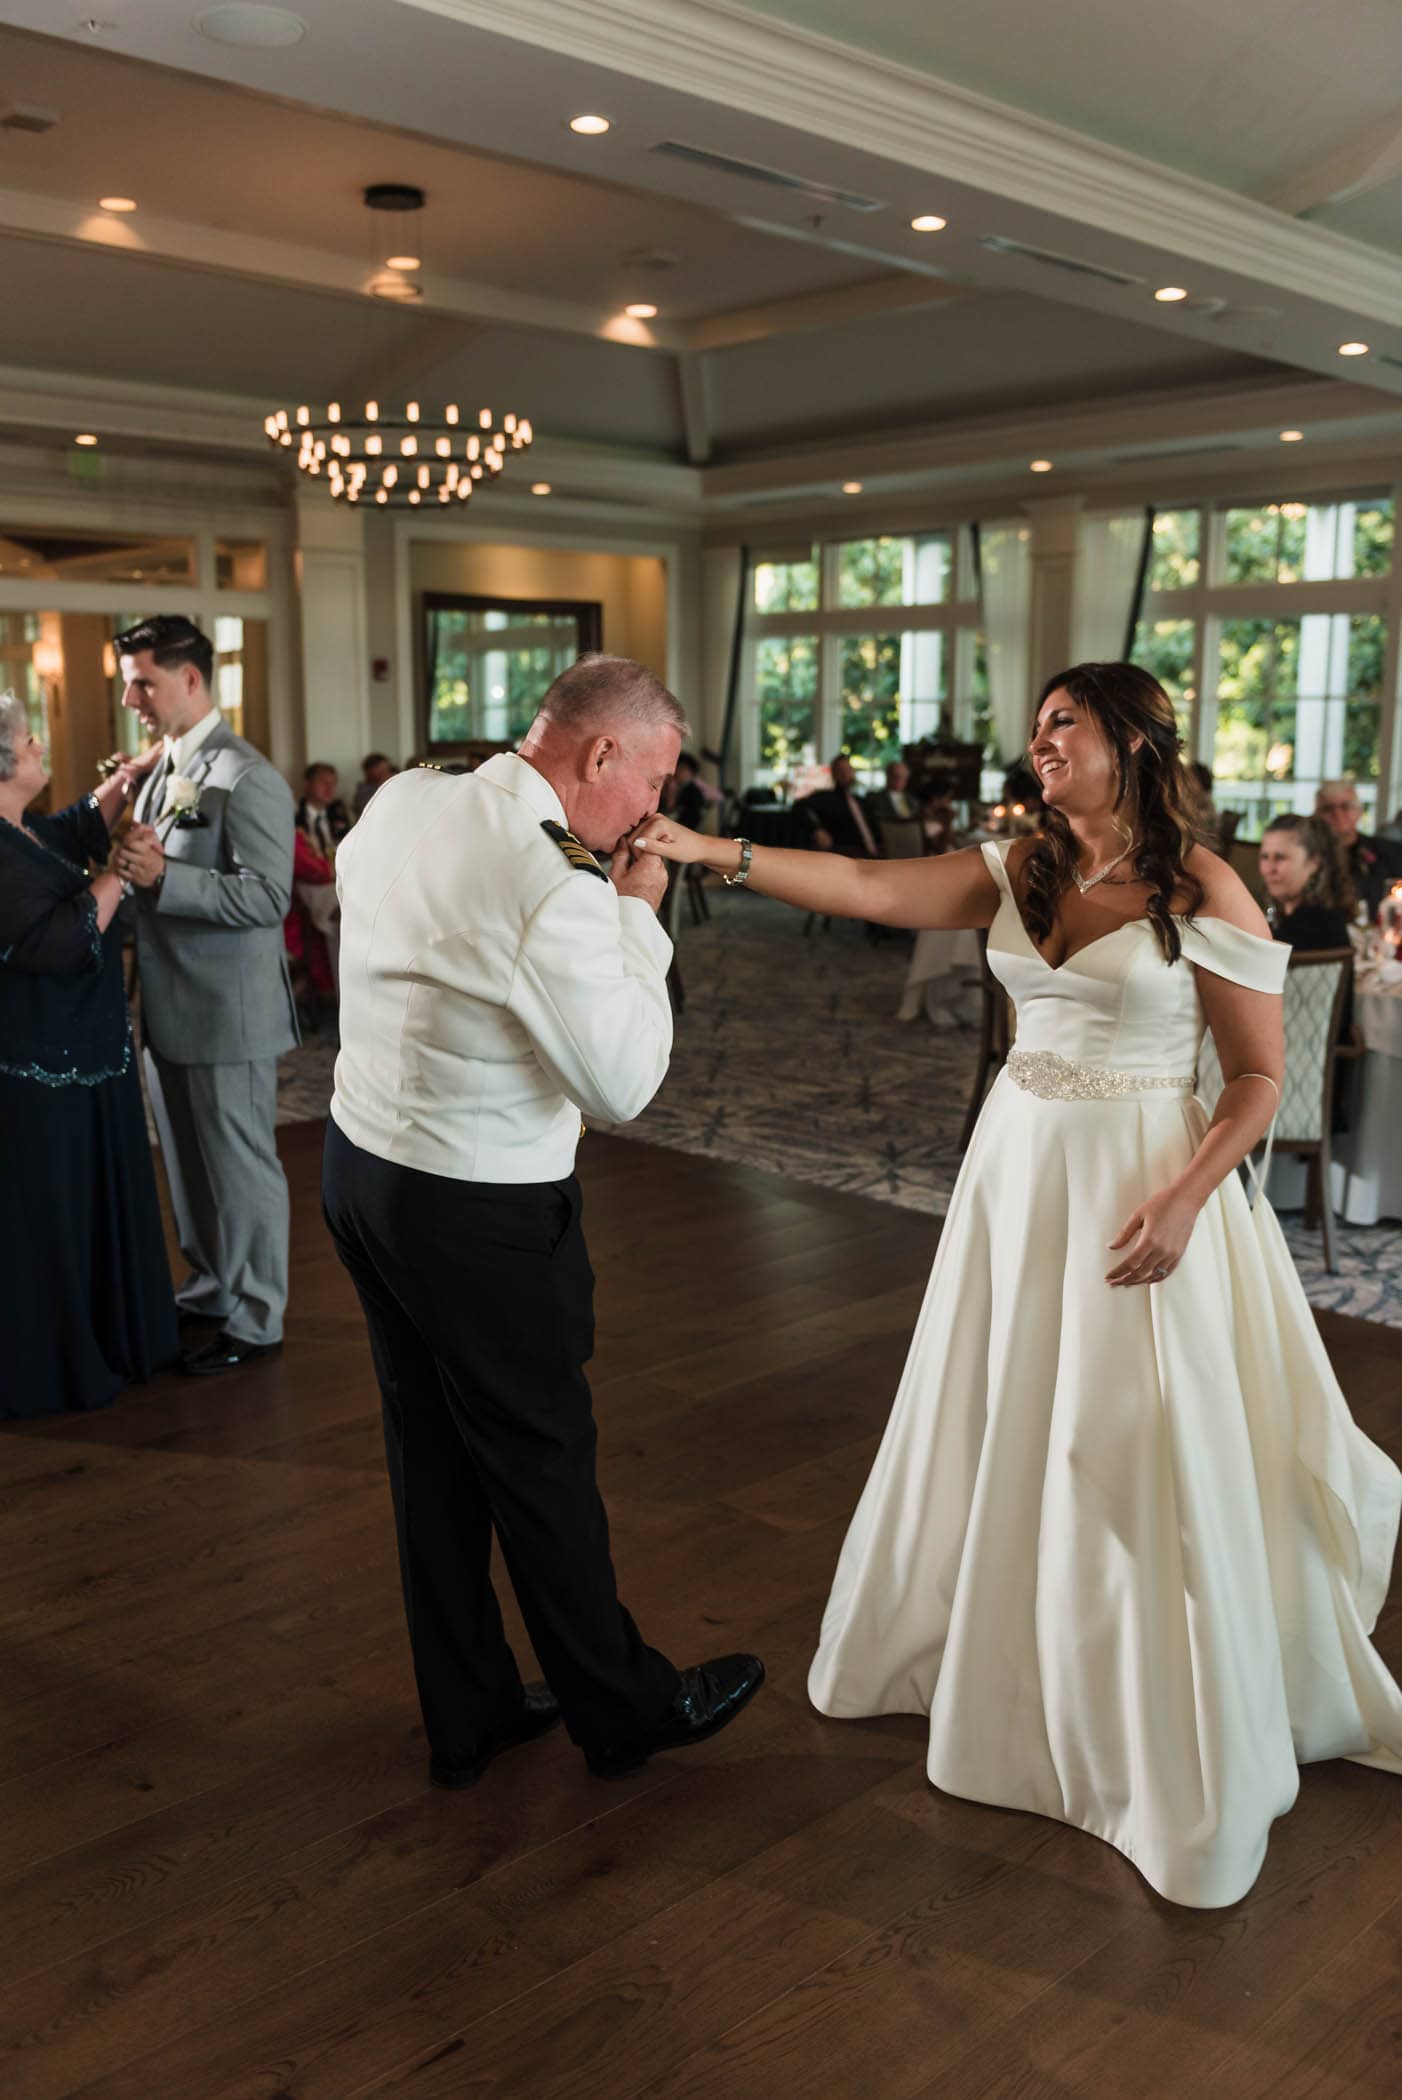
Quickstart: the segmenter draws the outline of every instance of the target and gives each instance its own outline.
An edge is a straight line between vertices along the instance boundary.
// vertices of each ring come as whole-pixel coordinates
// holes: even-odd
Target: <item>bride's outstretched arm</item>
[[[747,886],[803,910],[914,930],[988,927],[999,903],[999,892],[978,848],[928,858],[892,861],[863,861],[826,852],[755,846]],[[644,824],[629,842],[633,852],[651,852],[669,860],[701,864],[728,876],[739,871],[740,842],[700,835],[658,815]]]

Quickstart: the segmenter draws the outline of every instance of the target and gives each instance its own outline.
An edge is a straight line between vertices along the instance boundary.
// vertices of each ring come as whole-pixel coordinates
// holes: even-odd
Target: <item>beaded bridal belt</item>
[[[1191,1092],[1197,1083],[1194,1075],[1179,1077],[1137,1073],[1068,1060],[1051,1051],[1010,1050],[1005,1064],[1008,1075],[1018,1087],[1046,1100],[1071,1100],[1121,1098],[1151,1091]]]

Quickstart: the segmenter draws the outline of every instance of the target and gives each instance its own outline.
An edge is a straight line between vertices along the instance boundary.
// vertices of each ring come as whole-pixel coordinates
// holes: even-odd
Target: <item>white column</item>
[[[363,520],[353,509],[334,503],[320,486],[297,490],[298,543],[295,561],[300,607],[304,748],[306,761],[326,761],[338,767],[344,798],[355,787],[363,754],[370,746],[370,685]]]
[[[1033,697],[1057,671],[1072,664],[1072,615],[1076,564],[1078,519],[1083,500],[1079,495],[1028,501],[1023,507],[1031,522],[1030,657],[1029,721]]]

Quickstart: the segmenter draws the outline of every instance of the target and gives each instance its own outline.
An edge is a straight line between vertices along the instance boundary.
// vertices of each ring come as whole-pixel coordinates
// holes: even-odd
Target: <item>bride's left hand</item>
[[[1192,1197],[1171,1188],[1149,1199],[1134,1211],[1108,1249],[1113,1252],[1128,1248],[1124,1260],[1107,1274],[1106,1281],[1113,1286],[1127,1286],[1160,1282],[1175,1269],[1185,1250],[1197,1217],[1199,1207]]]

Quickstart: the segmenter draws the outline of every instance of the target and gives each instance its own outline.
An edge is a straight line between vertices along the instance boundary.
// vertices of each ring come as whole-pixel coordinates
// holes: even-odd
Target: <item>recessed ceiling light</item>
[[[95,447],[99,442],[97,434],[87,433],[76,434],[74,444],[85,447]]]
[[[1348,357],[1361,356],[1369,354],[1369,346],[1365,343],[1356,341],[1344,342],[1339,347],[1339,355]]]
[[[911,229],[918,232],[936,232],[945,229],[947,222],[944,218],[934,214],[923,214],[913,218],[911,222]]]
[[[368,288],[372,295],[385,300],[407,302],[419,299],[422,295],[422,287],[408,278],[398,275],[378,275],[371,280]]]
[[[657,305],[647,302],[636,302],[628,305],[625,310],[628,317],[639,320],[648,320],[656,317],[658,313]]]
[[[387,258],[385,268],[396,271],[413,271],[421,268],[421,257],[406,255],[398,255]]]
[[[1280,441],[1290,443],[1301,441],[1304,435],[1302,431],[1295,429],[1280,431]]]
[[[611,127],[611,120],[596,114],[583,114],[569,120],[569,128],[578,135],[597,136],[607,133]]]
[[[552,484],[543,481],[531,484],[531,495],[541,497],[550,495],[552,491]]]
[[[1174,286],[1165,286],[1156,290],[1154,294],[1155,299],[1162,303],[1176,303],[1184,300],[1188,297],[1186,289]]]
[[[227,46],[247,48],[287,48],[300,43],[307,33],[307,24],[302,18],[283,8],[262,4],[253,4],[253,0],[231,0],[231,4],[218,5],[197,15],[195,27],[208,39]]]
[[[854,495],[862,493],[864,484],[860,481],[852,480],[842,483],[842,493],[849,495]]]
[[[1050,460],[1038,459],[1030,462],[1030,471],[1037,473],[1043,473],[1052,471],[1053,464]]]
[[[128,197],[115,195],[103,197],[99,201],[99,208],[110,213],[131,213],[137,209],[136,201]]]

